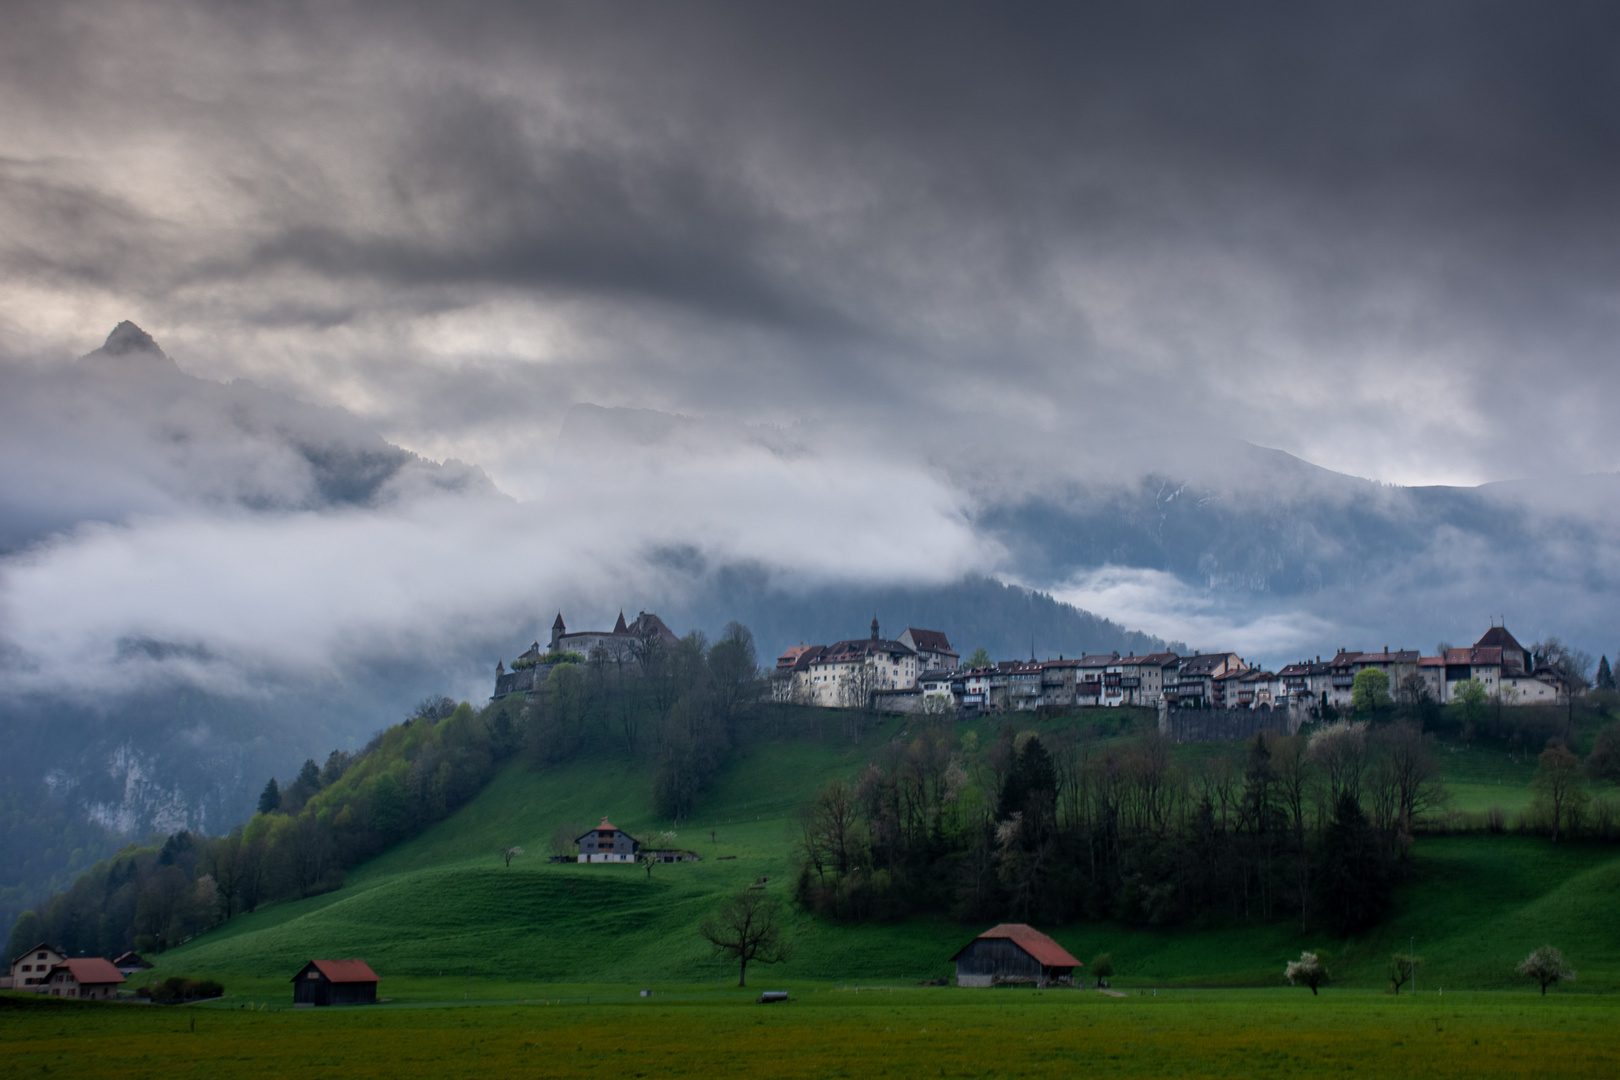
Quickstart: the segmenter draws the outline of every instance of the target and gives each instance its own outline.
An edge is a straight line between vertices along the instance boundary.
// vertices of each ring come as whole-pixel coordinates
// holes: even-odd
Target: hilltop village
[[[1352,706],[1358,674],[1369,669],[1383,674],[1382,690],[1393,698],[1447,704],[1470,692],[1505,706],[1565,703],[1567,677],[1549,662],[1540,661],[1503,626],[1493,625],[1475,644],[1424,657],[1419,651],[1385,646],[1374,652],[1342,648],[1330,658],[1305,659],[1271,670],[1228,650],[1184,656],[1169,651],[1122,657],[1118,652],[1043,660],[1007,660],[964,664],[945,632],[908,626],[894,638],[885,638],[875,617],[868,635],[823,645],[798,644],[781,654],[766,675],[766,697],[774,702],[897,713],[948,713],[1133,706],[1162,709],[1274,710],[1315,716]],[[546,649],[536,642],[508,668],[497,663],[494,699],[536,691],[555,664],[588,662],[635,663],[677,643],[677,637],[657,615],[642,611],[629,623],[621,613],[613,630],[569,632],[559,611]]]

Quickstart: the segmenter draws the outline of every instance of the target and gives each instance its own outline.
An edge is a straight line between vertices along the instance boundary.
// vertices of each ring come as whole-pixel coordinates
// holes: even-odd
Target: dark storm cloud
[[[1246,378],[1271,408],[1253,437],[1310,443],[1298,390],[1333,385],[1347,420],[1434,458],[1472,426],[1485,475],[1509,472],[1513,454],[1476,436],[1520,417],[1567,433],[1532,450],[1549,467],[1613,465],[1616,448],[1593,430],[1592,398],[1546,387],[1592,381],[1616,390],[1605,346],[1614,331],[1617,76],[1608,54],[1615,17],[1601,5],[1563,7],[1556,20],[1510,5],[1017,7],[694,5],[631,11],[576,5],[274,5],[243,10],[138,4],[104,9],[29,8],[24,22],[59,62],[18,64],[11,81],[43,118],[120,127],[117,150],[175,139],[196,157],[198,221],[154,266],[73,257],[52,268],[96,286],[169,293],[176,319],[319,331],[383,309],[402,319],[466,307],[493,294],[579,307],[585,349],[608,385],[650,374],[669,403],[755,409],[785,390],[807,407],[849,407],[852,376],[904,388],[924,373],[971,383],[993,364],[1004,377],[1113,390],[1149,362],[1175,405],[1231,404],[1224,387]],[[1415,368],[1455,374],[1449,418],[1397,434],[1377,430],[1383,402],[1365,388]],[[140,204],[110,159],[98,178],[110,196]],[[112,220],[93,232],[113,247],[141,229]],[[1388,420],[1399,426],[1433,411],[1408,405]],[[681,354],[676,373],[645,354]],[[737,376],[764,365],[775,381]]]
[[[1234,440],[1280,446],[1340,470],[1409,482],[1480,480],[1620,467],[1611,409],[1620,387],[1613,345],[1620,327],[1620,76],[1610,58],[1620,20],[1609,6],[1422,5],[1022,5],[182,4],[21,5],[0,53],[0,86],[14,107],[0,117],[0,328],[14,352],[77,354],[126,315],[153,329],[187,372],[252,380],[361,413],[383,435],[430,456],[475,460],[518,497],[552,496],[625,532],[650,527],[596,509],[587,483],[557,481],[553,441],[576,402],[631,406],[779,428],[820,455],[818,474],[778,446],[714,435],[674,455],[693,470],[673,485],[659,461],[636,461],[601,501],[678,510],[682,543],[741,559],[807,558],[882,509],[884,536],[938,540],[940,565],[993,568],[997,545],[963,526],[1026,507],[1093,506],[1155,478],[1223,484],[1237,520],[1269,499],[1336,507],[1337,480],[1282,491]],[[802,523],[787,536],[748,516],[765,504]],[[794,488],[819,476],[850,480],[851,490]]]

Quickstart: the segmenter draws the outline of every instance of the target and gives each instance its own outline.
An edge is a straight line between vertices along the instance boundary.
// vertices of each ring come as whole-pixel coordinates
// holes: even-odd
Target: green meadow
[[[287,980],[309,957],[364,957],[383,979],[381,993],[399,1001],[506,1000],[560,995],[552,987],[721,988],[735,983],[736,973],[715,960],[696,928],[723,897],[755,883],[784,898],[791,890],[794,814],[830,776],[855,777],[878,746],[904,732],[906,720],[892,720],[853,744],[829,722],[824,738],[760,738],[734,758],[692,818],[677,825],[655,818],[643,765],[613,753],[542,772],[513,763],[458,813],[353,872],[336,893],[265,907],[160,956],[153,978],[176,974],[218,978],[235,1001],[281,1002],[289,996]],[[1306,948],[1329,951],[1337,987],[1378,991],[1390,953],[1413,947],[1425,960],[1419,987],[1447,991],[1523,990],[1512,965],[1539,944],[1558,944],[1580,975],[1563,993],[1608,992],[1620,983],[1620,848],[1482,833],[1419,838],[1411,852],[1415,870],[1398,889],[1394,913],[1372,933],[1337,941],[1290,923],[1214,925],[1160,929],[1101,922],[1042,927],[1082,960],[1109,951],[1116,965],[1115,986],[1130,989],[1280,986],[1284,964]],[[751,969],[750,986],[818,987],[905,986],[951,974],[950,956],[979,930],[934,917],[864,925],[836,924],[797,912],[791,918],[797,952],[784,966]],[[548,840],[559,823],[594,825],[603,814],[638,836],[675,827],[678,845],[698,850],[704,861],[644,867],[548,863]],[[1527,806],[1531,766],[1509,760],[1505,750],[1440,747],[1455,804]],[[514,843],[526,850],[506,868],[496,852]],[[978,737],[994,738],[995,725],[985,723]]]
[[[1238,1077],[1311,1075],[1401,1077],[1613,1077],[1620,1069],[1620,1000],[1612,995],[1454,992],[1397,998],[1369,991],[1327,990],[1315,998],[1299,990],[1161,990],[1108,998],[1091,991],[816,988],[797,993],[785,1004],[757,1005],[747,994],[689,990],[641,998],[628,989],[561,987],[564,1000],[513,1000],[468,1008],[455,1001],[315,1010],[247,1011],[228,1002],[179,1008],[84,1004],[0,996],[0,1056],[7,1076],[30,1077],[110,1069],[124,1077],[484,1077],[488,1076],[591,1077],[1016,1077],[1060,1074],[1107,1077]]]
[[[1033,1076],[1054,1072],[1115,1077],[1349,1075],[1453,1077],[1620,1075],[1620,848],[1509,835],[1420,836],[1391,917],[1370,934],[1336,941],[1287,923],[1151,928],[1102,922],[1042,927],[1082,960],[1106,950],[1117,965],[1111,991],[919,987],[951,973],[950,956],[980,929],[935,918],[845,926],[793,911],[794,956],[783,966],[751,968],[748,990],[737,990],[735,968],[714,958],[696,928],[724,896],[751,885],[790,894],[795,813],[830,776],[855,777],[880,745],[904,733],[906,721],[888,721],[853,745],[828,718],[820,738],[759,738],[736,756],[690,818],[676,826],[654,815],[644,765],[612,753],[542,772],[514,762],[458,813],[351,873],[340,891],[259,909],[160,956],[149,978],[179,975],[220,979],[227,997],[182,1007],[85,1004],[0,994],[0,1057],[7,1076],[39,1076],[111,1065],[127,1077],[380,1076]],[[676,827],[678,845],[699,851],[702,862],[639,867],[548,862],[549,837],[561,823],[592,825],[603,815],[639,836]],[[1531,766],[1487,747],[1440,746],[1454,809],[1526,808]],[[364,957],[381,976],[379,1005],[293,1010],[289,980],[309,957]],[[1558,944],[1580,974],[1545,997],[1513,973],[1513,963],[1543,943]],[[1335,980],[1318,995],[1283,985],[1282,966],[1306,948],[1330,952]],[[1385,962],[1412,944],[1425,959],[1416,996],[1385,993]],[[755,1004],[759,989],[788,989],[786,1004]],[[507,867],[496,853],[516,843],[526,850]],[[1190,759],[1221,750],[1187,745],[1176,752]],[[995,738],[997,724],[973,728],[981,741]]]

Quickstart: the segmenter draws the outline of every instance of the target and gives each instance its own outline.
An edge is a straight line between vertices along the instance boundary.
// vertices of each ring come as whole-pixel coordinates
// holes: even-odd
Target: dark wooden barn
[[[986,987],[1004,983],[1026,983],[1042,986],[1056,984],[1073,985],[1075,971],[1084,966],[1051,938],[1024,924],[1001,924],[980,935],[951,958],[956,963],[957,985],[965,987]]]
[[[310,960],[294,979],[294,1005],[310,1005],[321,1006],[375,1002],[378,977],[363,959],[344,959],[340,960]]]

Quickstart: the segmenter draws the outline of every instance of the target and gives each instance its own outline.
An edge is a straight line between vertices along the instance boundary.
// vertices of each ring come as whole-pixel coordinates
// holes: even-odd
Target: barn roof
[[[94,984],[121,983],[125,981],[124,975],[109,961],[102,958],[73,958],[61,961],[52,968],[52,972],[67,969],[79,984]]]
[[[1050,937],[1025,924],[1000,924],[979,935],[979,939],[994,938],[1003,938],[1011,940],[1045,967],[1063,967],[1080,968],[1084,965]],[[950,959],[954,960],[966,951],[966,946]]]
[[[310,966],[315,966],[331,983],[374,983],[379,981],[378,977],[363,959],[352,958],[337,960],[312,960],[301,969],[300,974]]]

